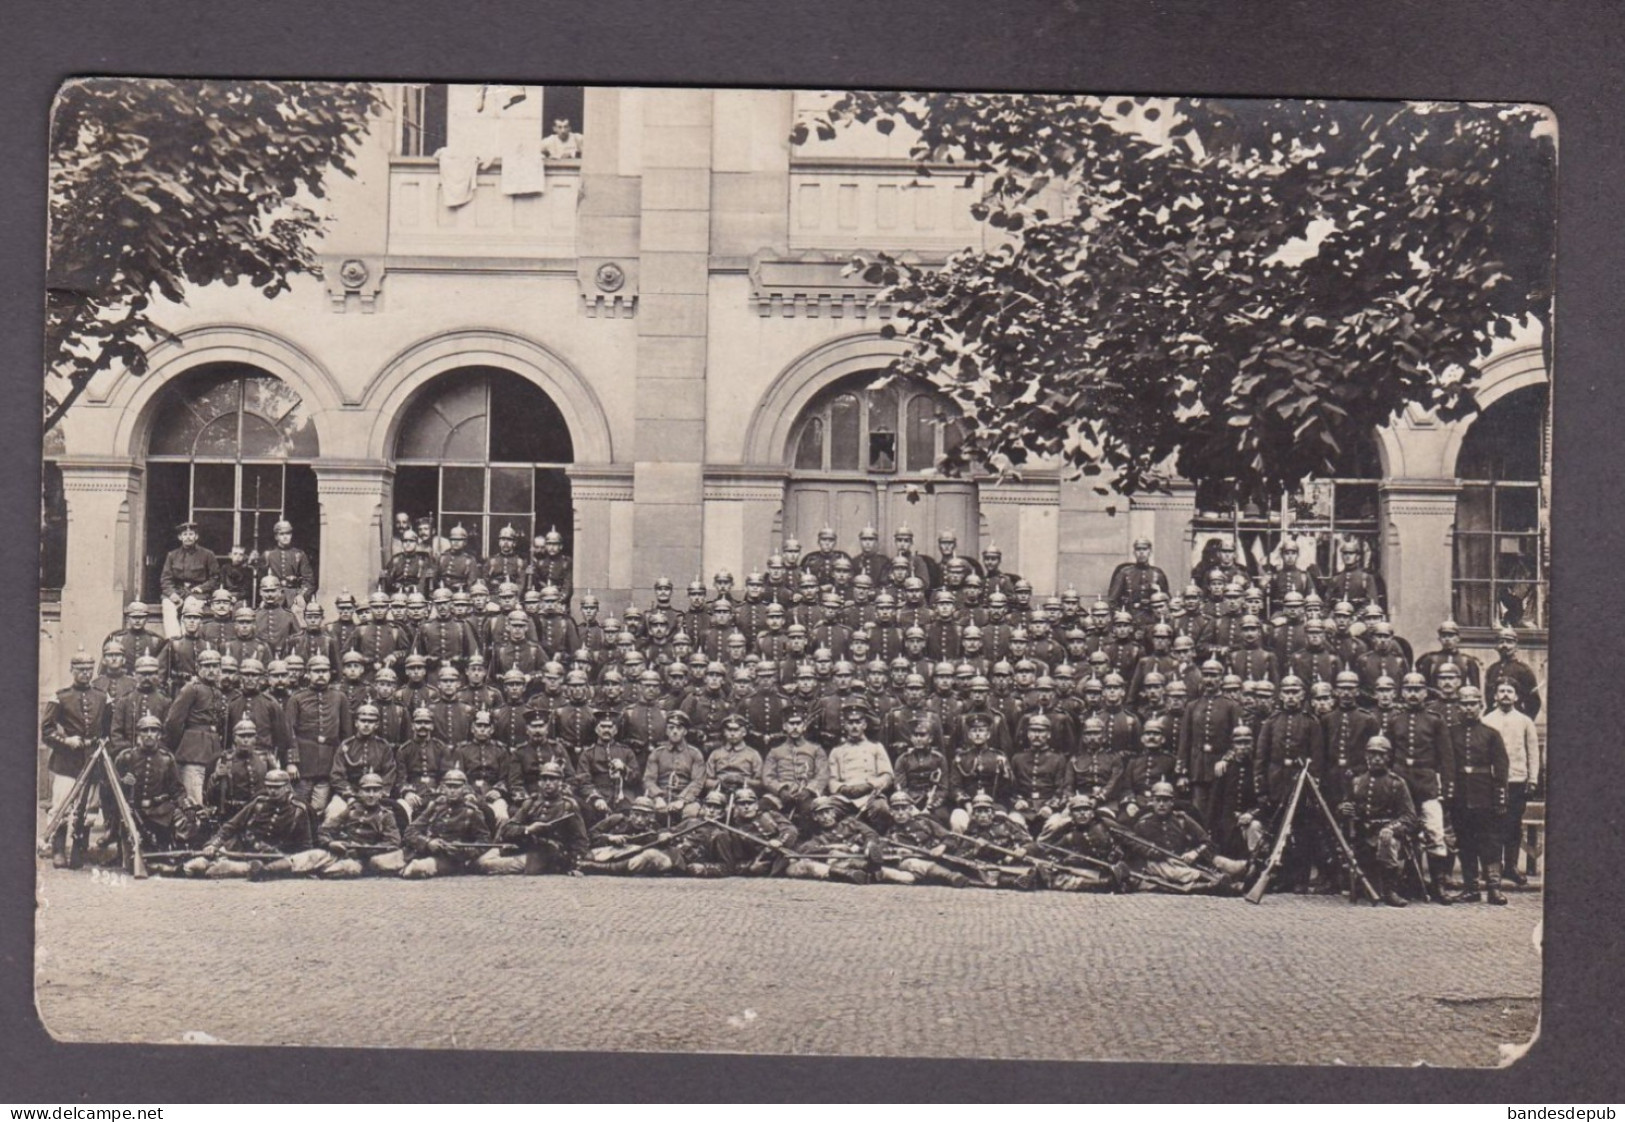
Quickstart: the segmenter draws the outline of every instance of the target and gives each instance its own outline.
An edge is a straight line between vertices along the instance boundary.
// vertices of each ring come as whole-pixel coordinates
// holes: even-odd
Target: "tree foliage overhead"
[[[854,263],[896,312],[887,330],[912,344],[895,370],[927,376],[959,403],[976,429],[948,470],[980,462],[1018,471],[1037,457],[1057,457],[1124,494],[1164,487],[1169,464],[1190,481],[1235,479],[1246,499],[1272,497],[1314,475],[1333,476],[1347,452],[1413,402],[1450,420],[1472,410],[1473,363],[1531,316],[1550,334],[1556,138],[1544,110],[1508,105],[1128,98],[860,91],[842,96],[811,125],[826,140],[843,127],[912,128],[919,175],[963,175],[984,190],[972,214],[1007,235],[1007,244],[959,253],[938,269],[880,254]]]
[[[324,178],[333,170],[352,176],[351,155],[379,102],[370,86],[348,83],[128,79],[89,79],[67,83],[59,93],[51,120],[50,216],[47,308],[45,428],[49,432],[99,371],[121,366],[138,375],[146,371],[148,347],[173,336],[149,315],[154,299],[183,302],[187,287],[244,281],[270,298],[288,289],[288,276],[315,266],[313,243],[324,219],[308,204],[325,196]]]

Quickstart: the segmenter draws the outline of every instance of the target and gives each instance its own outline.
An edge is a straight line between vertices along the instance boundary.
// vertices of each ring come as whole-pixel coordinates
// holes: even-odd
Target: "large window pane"
[[[1461,580],[1477,580],[1488,579],[1492,574],[1492,538],[1488,535],[1458,533],[1456,537],[1456,577]]]
[[[200,457],[215,457],[230,458],[235,457],[240,446],[238,437],[239,419],[238,414],[230,413],[216,418],[200,428],[195,437],[189,454]]]
[[[574,515],[571,485],[567,473],[561,469],[537,469],[536,474],[536,525],[543,532],[554,528],[563,536],[565,553],[574,552]]]
[[[399,458],[436,460],[459,459],[482,461],[486,458],[486,385],[482,378],[461,378],[454,373],[436,380],[410,407],[397,440],[396,453]]]
[[[1503,486],[1496,489],[1497,507],[1497,529],[1501,531],[1533,532],[1539,527],[1538,496],[1537,488],[1529,487]]]
[[[832,400],[830,410],[830,466],[832,470],[857,471],[860,465],[859,435],[860,427],[860,408],[857,395],[843,392]]]
[[[806,420],[797,447],[794,463],[795,468],[802,470],[822,470],[824,462],[824,421],[822,416],[815,415]]]
[[[491,427],[490,460],[502,463],[551,463],[566,464],[574,462],[573,444],[569,430],[561,412],[545,392],[524,378],[507,371],[493,370],[488,373],[491,396]]]
[[[242,470],[241,505],[246,508],[268,510],[281,510],[283,506],[283,464],[244,464]]]
[[[441,503],[442,510],[452,512],[480,512],[484,511],[484,468],[448,467],[442,470],[442,482]]]
[[[936,440],[935,404],[928,395],[919,394],[910,398],[907,409],[906,470],[912,472],[927,471],[934,467],[937,459]]]
[[[869,436],[866,463],[867,471],[890,473],[898,469],[898,395],[894,388],[888,387],[867,394]]]
[[[194,510],[211,509],[233,509],[236,504],[236,464],[200,463],[193,466],[192,503]]]
[[[491,513],[530,513],[533,508],[533,469],[522,467],[492,467],[491,472]]]
[[[1455,589],[1454,618],[1461,626],[1475,628],[1486,628],[1494,626],[1495,621],[1491,611],[1491,590],[1488,582],[1457,582]]]
[[[200,544],[221,555],[227,554],[234,543],[233,531],[236,514],[228,511],[200,511],[195,513],[194,518],[198,525]]]
[[[1457,501],[1456,523],[1458,532],[1483,532],[1493,528],[1493,500],[1491,488],[1487,486],[1464,485]]]

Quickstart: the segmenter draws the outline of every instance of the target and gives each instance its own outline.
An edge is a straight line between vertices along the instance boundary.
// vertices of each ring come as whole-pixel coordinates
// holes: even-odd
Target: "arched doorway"
[[[155,406],[146,456],[146,530],[142,583],[144,599],[158,600],[161,564],[174,543],[174,525],[187,520],[197,522],[201,544],[223,556],[236,544],[250,550],[274,545],[273,525],[284,518],[293,524],[295,542],[309,554],[320,580],[320,513],[314,462],[320,454],[315,427],[300,395],[276,377],[245,363],[216,363],[192,369],[164,387]]]
[[[1549,462],[1548,389],[1544,384],[1517,389],[1491,404],[1466,430],[1455,471],[1461,482],[1454,529],[1453,606],[1455,619],[1466,628],[1506,627],[1545,628],[1547,570],[1545,473]]]
[[[844,548],[854,550],[862,527],[873,525],[881,532],[882,548],[889,548],[894,530],[903,525],[913,529],[920,549],[934,550],[936,534],[945,529],[957,534],[960,554],[974,557],[980,550],[980,519],[975,482],[944,479],[930,474],[942,456],[959,445],[963,430],[955,408],[939,393],[923,382],[895,379],[880,384],[881,370],[853,373],[828,386],[808,403],[792,428],[785,456],[792,472],[786,493],[784,533],[811,545],[822,526],[834,527]]]
[[[469,534],[469,550],[483,557],[494,548],[496,535],[509,525],[528,543],[533,534],[555,528],[564,536],[567,552],[573,545],[574,521],[570,482],[565,469],[574,462],[573,440],[567,424],[551,397],[522,376],[496,367],[472,366],[449,371],[431,380],[408,404],[395,437],[394,510],[418,517],[433,512],[437,521],[436,532],[443,537],[460,524]]]

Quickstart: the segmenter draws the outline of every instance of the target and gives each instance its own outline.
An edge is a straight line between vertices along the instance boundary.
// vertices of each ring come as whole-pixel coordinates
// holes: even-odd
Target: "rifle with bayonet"
[[[1128,844],[1165,860],[1193,870],[1210,886],[1218,886],[1226,881],[1224,875],[1196,864],[1180,855],[1157,845],[1141,837],[1128,828],[1102,818],[1102,821],[1109,833],[1124,840]]]
[[[1292,830],[1293,823],[1303,790],[1309,775],[1309,762],[1306,758],[1301,767],[1279,825],[1274,843],[1265,866],[1244,898],[1250,903],[1259,904],[1274,874],[1281,866]]]

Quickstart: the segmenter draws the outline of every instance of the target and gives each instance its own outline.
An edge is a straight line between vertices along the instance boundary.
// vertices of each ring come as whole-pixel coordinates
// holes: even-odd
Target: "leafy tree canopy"
[[[972,214],[1007,236],[1004,245],[958,253],[940,269],[869,254],[854,263],[896,310],[887,330],[912,344],[895,370],[925,375],[948,392],[976,427],[947,471],[980,462],[1015,471],[1039,457],[1057,458],[1123,494],[1166,487],[1169,465],[1191,481],[1235,479],[1244,498],[1269,498],[1313,475],[1334,476],[1347,449],[1413,402],[1450,420],[1472,410],[1473,365],[1520,322],[1535,318],[1550,336],[1556,131],[1538,106],[1123,98],[860,91],[842,96],[809,124],[825,140],[844,127],[912,128],[919,175],[961,174],[984,190]],[[804,144],[812,133],[804,123],[791,139]]]
[[[151,79],[91,79],[67,83],[59,93],[51,120],[50,215],[47,309],[45,428],[53,428],[97,372],[119,366],[144,374],[148,347],[173,336],[149,316],[153,299],[183,302],[187,286],[244,281],[271,298],[288,289],[288,276],[315,266],[312,244],[324,221],[309,203],[325,196],[324,177],[333,170],[352,176],[351,157],[378,103],[371,86],[331,82],[181,81]]]

